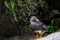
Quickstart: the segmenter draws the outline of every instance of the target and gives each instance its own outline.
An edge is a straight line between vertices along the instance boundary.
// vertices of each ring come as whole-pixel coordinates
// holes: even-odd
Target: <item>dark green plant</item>
[[[24,3],[20,1],[22,3],[17,3],[21,5],[17,5],[20,7],[18,8],[19,10],[20,15],[25,16],[30,15],[34,15],[36,13],[35,10],[37,5],[38,4],[33,1],[32,2],[29,0],[25,0],[25,3]]]
[[[39,15],[42,16],[40,17],[44,19],[45,15],[47,15],[47,13],[46,13],[49,9],[48,2],[47,4],[46,0],[39,0],[38,4],[40,4],[37,6],[41,7],[40,11],[41,10],[39,13]]]
[[[48,8],[48,5],[45,0],[39,0],[39,2],[38,2],[44,11],[48,10],[49,6]]]
[[[15,6],[15,3],[13,1],[7,2],[9,1],[4,1],[5,6],[10,10],[12,11],[12,14],[15,21],[18,22],[17,15],[16,17],[15,8],[14,10]]]
[[[51,24],[46,26],[48,27],[50,33],[54,32],[58,29],[58,25],[54,23],[54,20],[51,20]]]
[[[49,32],[54,32],[53,24],[54,20],[51,20],[51,24],[47,26],[49,30]]]
[[[34,0],[24,0],[24,2],[22,0],[17,0],[18,10],[21,17],[23,18],[23,17],[27,17],[23,20],[24,22],[30,22],[26,20],[28,19],[28,16],[31,16],[38,13],[35,11],[36,10],[36,7],[40,6],[38,4],[40,3],[40,5],[43,5],[43,7],[42,8],[44,11],[48,10],[48,4],[45,1],[41,1],[41,2],[36,2]],[[22,33],[24,31],[26,32],[27,31],[31,30],[30,30],[28,25],[25,25],[22,30]],[[41,2],[42,2],[42,3]],[[44,3],[43,2],[44,2]],[[43,4],[42,4],[43,3]],[[42,11],[43,12],[43,11]],[[44,15],[44,14],[43,14]],[[27,19],[26,18],[27,18]],[[27,27],[28,27],[28,28]],[[28,29],[29,29],[29,30]]]
[[[19,19],[20,25],[22,27],[21,31],[23,32],[24,30],[25,32],[30,31],[30,29],[28,25],[29,25],[28,22],[29,24],[30,17],[28,16],[31,16],[35,14],[37,14],[38,9],[37,11],[36,8],[37,6],[38,8],[41,4],[41,6],[44,11],[48,10],[48,6],[46,2],[45,1],[45,0],[44,1],[42,0],[41,1],[39,0],[39,2],[35,2],[35,0],[19,0],[15,1],[17,0],[14,1],[10,0],[10,2],[6,1],[8,0],[4,1],[4,3],[7,9],[11,10],[12,12],[13,18],[17,23]],[[14,12],[17,11],[19,12]],[[42,10],[42,12],[43,12],[43,11]],[[43,15],[44,15],[44,14],[43,13]],[[19,16],[16,16],[17,15]],[[17,18],[18,18],[18,19],[17,20]],[[27,24],[27,25],[26,26],[26,24]]]

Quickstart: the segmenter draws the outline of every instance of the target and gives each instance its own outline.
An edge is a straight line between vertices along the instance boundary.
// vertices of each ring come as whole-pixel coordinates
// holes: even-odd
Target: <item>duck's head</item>
[[[30,22],[36,22],[40,20],[36,17],[36,16],[32,16],[30,20]]]

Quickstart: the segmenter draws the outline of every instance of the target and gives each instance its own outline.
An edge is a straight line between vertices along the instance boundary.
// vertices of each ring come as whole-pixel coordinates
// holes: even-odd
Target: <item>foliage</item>
[[[5,34],[8,34],[9,35],[9,34],[12,34],[12,35],[16,33],[20,34],[21,32],[24,33],[24,32],[30,32],[32,31],[29,26],[30,25],[30,22],[29,21],[30,21],[30,18],[32,15],[37,15],[39,17],[43,18],[41,20],[43,21],[43,20],[47,22],[46,20],[50,20],[50,18],[52,18],[53,14],[55,14],[55,13],[49,13],[47,12],[47,13],[44,12],[48,11],[49,7],[48,7],[48,3],[46,2],[46,0],[0,0],[1,3],[0,3],[0,10],[2,11],[0,12],[1,14],[0,14],[0,29],[1,29],[0,31],[1,31],[1,34],[4,34],[5,35]],[[53,20],[51,20],[51,24],[46,26],[49,28],[49,32],[53,32],[58,29],[58,23],[55,23],[56,21],[53,19]],[[50,12],[50,11],[49,12]],[[54,11],[55,12],[55,11]],[[13,33],[13,34],[12,33]]]
[[[9,15],[11,15],[9,13],[11,13],[13,17],[12,19],[15,19],[13,21],[16,21],[14,23],[16,23],[16,25],[18,25],[18,29],[17,30],[19,29],[19,31],[21,31],[21,32],[28,32],[31,31],[30,27],[29,26],[30,25],[30,22],[29,21],[30,21],[30,18],[32,15],[35,15],[36,13],[37,15],[44,17],[43,15],[46,15],[46,13],[44,14],[44,12],[46,12],[49,8],[48,5],[45,0],[39,0],[38,2],[37,0],[10,0],[8,1],[6,0],[4,2],[5,5],[4,5],[6,7],[6,10],[5,11],[7,11],[7,12],[4,12],[7,13],[8,12]],[[58,24],[56,24],[54,23],[54,20],[51,20],[51,24],[50,25],[47,25],[48,28],[49,30],[49,32],[54,32],[55,31],[55,28],[57,30],[58,29]],[[40,9],[42,8],[42,11],[39,14],[37,14],[38,13],[38,10],[37,9],[38,7],[42,7]],[[8,10],[10,10],[8,11]],[[8,9],[8,10],[7,9]],[[40,14],[40,15],[39,14]],[[17,23],[16,22],[17,22]],[[19,28],[20,28],[20,29]]]
[[[18,20],[14,9],[15,7],[15,3],[13,1],[7,2],[9,1],[4,1],[5,6],[10,10],[11,10],[15,21],[18,22]]]
[[[14,0],[10,0],[10,1],[5,0],[4,3],[6,7],[6,9],[11,10],[9,11],[13,13],[11,13],[13,16],[13,18],[15,22],[18,22],[18,25],[19,23],[21,28],[22,26],[21,30],[22,32],[26,32],[31,31],[30,27],[29,26],[29,21],[31,16],[35,14],[37,14],[38,10],[37,11],[37,7],[41,7],[44,11],[48,10],[48,6],[46,2],[44,1],[46,0],[39,0],[37,3],[37,0],[16,0],[18,1]],[[7,10],[7,12],[8,12],[8,11]],[[43,12],[43,11],[42,10],[42,12]]]
[[[48,27],[50,33],[54,32],[59,28],[58,24],[54,23],[54,18],[52,21],[51,19],[51,24],[46,26]]]
[[[47,11],[49,7],[48,6],[48,5],[45,0],[39,0],[39,3],[43,10],[46,11]]]

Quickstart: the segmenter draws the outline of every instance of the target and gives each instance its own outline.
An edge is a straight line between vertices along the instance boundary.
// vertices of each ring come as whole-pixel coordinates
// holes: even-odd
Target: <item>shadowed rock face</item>
[[[6,38],[2,36],[1,35],[0,40],[34,40],[35,39],[34,35],[30,36],[29,35],[21,36],[17,35],[17,36]]]
[[[7,16],[4,14],[5,15],[0,14],[0,36],[3,36],[8,37],[13,36],[18,34],[18,29],[17,28],[19,27],[16,27],[16,24],[10,20],[9,16]]]
[[[49,34],[49,35],[39,39],[36,39],[33,35],[31,36],[27,35],[29,36],[16,36],[8,38],[2,37],[0,37],[0,39],[7,40],[60,40],[60,32],[54,32],[56,33]]]

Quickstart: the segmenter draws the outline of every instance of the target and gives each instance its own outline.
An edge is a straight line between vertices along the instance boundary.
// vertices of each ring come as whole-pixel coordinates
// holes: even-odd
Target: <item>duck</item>
[[[37,34],[35,36],[38,40],[38,38],[42,38],[42,35],[46,32],[48,32],[48,29],[44,23],[39,20],[36,16],[31,16],[30,23],[30,27],[33,31],[34,32]]]

